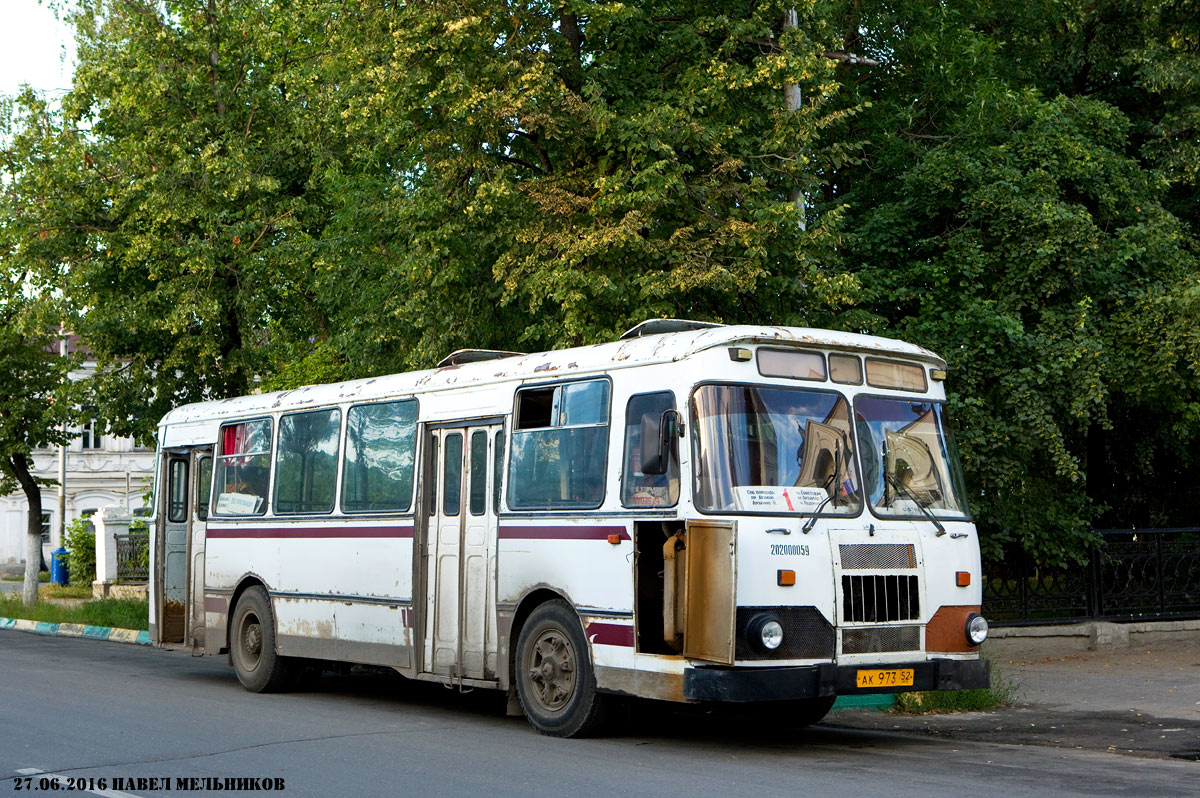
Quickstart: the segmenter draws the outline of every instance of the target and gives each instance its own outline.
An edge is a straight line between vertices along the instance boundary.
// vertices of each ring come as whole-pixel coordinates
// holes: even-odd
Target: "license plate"
[[[866,670],[859,669],[856,680],[858,688],[879,688],[909,686],[914,686],[914,669],[888,669]]]

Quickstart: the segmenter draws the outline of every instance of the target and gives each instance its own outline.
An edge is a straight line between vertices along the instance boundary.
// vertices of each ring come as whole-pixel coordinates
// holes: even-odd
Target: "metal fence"
[[[1200,528],[1141,530],[1098,530],[1103,542],[1084,565],[1067,568],[1043,567],[1021,553],[1008,556],[1000,561],[984,562],[983,610],[986,617],[994,623],[1010,625],[1095,620],[1143,620],[1200,618]]]
[[[121,535],[115,535],[117,566],[117,582],[146,582],[148,578],[148,569],[149,536],[147,532],[135,533]]]

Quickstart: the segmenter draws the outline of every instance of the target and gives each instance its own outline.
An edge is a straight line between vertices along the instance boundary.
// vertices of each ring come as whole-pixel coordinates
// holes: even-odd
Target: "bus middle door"
[[[429,432],[430,478],[426,499],[428,512],[424,553],[425,609],[423,655],[423,672],[461,679],[494,680],[498,653],[495,602],[495,559],[497,528],[492,462],[498,443],[499,424],[437,427]]]

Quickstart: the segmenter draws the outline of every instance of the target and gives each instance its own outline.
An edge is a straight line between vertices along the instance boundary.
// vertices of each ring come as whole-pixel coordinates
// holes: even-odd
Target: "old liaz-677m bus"
[[[979,547],[950,434],[944,399],[945,362],[922,347],[876,337],[819,330],[658,320],[641,324],[613,343],[535,354],[466,350],[449,356],[433,370],[194,404],[175,409],[161,420],[151,593],[150,635],[158,644],[229,656],[240,682],[252,692],[285,689],[299,670],[344,663],[385,666],[413,679],[506,690],[540,732],[568,737],[594,730],[615,695],[682,702],[765,702],[796,725],[818,721],[840,695],[985,687],[990,674],[977,649],[988,633],[981,605]]]

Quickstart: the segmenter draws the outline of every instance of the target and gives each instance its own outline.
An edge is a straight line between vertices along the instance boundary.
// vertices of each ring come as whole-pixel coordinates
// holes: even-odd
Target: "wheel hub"
[[[242,639],[242,651],[245,656],[247,666],[251,669],[256,667],[261,656],[263,639],[261,624],[255,619],[247,621],[243,628]]]
[[[576,673],[574,665],[574,651],[566,637],[556,630],[548,630],[539,637],[532,648],[528,671],[535,699],[546,709],[552,711],[562,709],[570,700],[574,693],[576,682]]]

